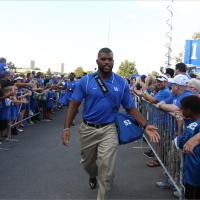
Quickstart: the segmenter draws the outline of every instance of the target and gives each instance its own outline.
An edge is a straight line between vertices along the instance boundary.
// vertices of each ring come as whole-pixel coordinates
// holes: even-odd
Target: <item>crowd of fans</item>
[[[73,72],[67,77],[56,75],[48,76],[40,72],[36,73],[33,71],[26,74],[17,74],[10,71],[9,70],[6,65],[6,61],[0,59],[0,143],[9,136],[17,134],[22,131],[27,124],[33,124],[39,120],[50,121],[52,120],[51,116],[56,110],[68,105],[72,93],[78,82]],[[188,101],[192,101],[198,105],[200,101],[200,75],[194,75],[191,78],[187,73],[187,66],[183,63],[179,63],[175,65],[175,70],[168,68],[158,76],[144,75],[133,74],[128,80],[132,94],[140,97],[155,105],[157,108],[167,112],[173,112],[177,116],[181,116],[179,122],[179,126],[177,131],[180,136],[183,132],[183,125],[186,127],[195,121],[190,119],[184,119],[184,114],[182,114],[183,106],[186,110]],[[147,166],[154,167],[160,165],[155,158],[148,162]],[[157,185],[162,188],[170,187],[169,182],[158,182]],[[200,116],[199,107],[194,108],[194,106],[189,110],[199,116]],[[150,158],[154,157],[153,152],[150,150],[143,153]],[[192,167],[200,169],[200,160],[198,157],[196,166],[192,166]],[[183,100],[189,96],[197,96],[197,99]],[[200,188],[200,179],[197,181],[195,187]],[[195,171],[195,176],[200,177],[200,171]],[[198,145],[198,152],[200,155],[200,145]],[[191,164],[186,163],[186,167],[190,167]],[[12,127],[10,132],[8,127]],[[185,180],[187,184],[187,176]],[[200,120],[197,117],[196,121]]]
[[[192,77],[187,74],[187,66],[183,63],[177,63],[174,70],[171,68],[167,68],[165,72],[155,77],[151,75],[147,76],[142,76],[135,74],[129,79],[130,85],[130,89],[134,95],[136,95],[145,100],[153,104],[159,109],[166,112],[174,113],[177,119],[177,130],[178,140],[180,136],[181,142],[176,146],[183,149],[183,144],[187,142],[190,138],[194,137],[196,134],[200,135],[200,93],[200,76],[193,74]],[[191,155],[186,154],[184,159],[183,180],[186,190],[186,197],[189,199],[193,199],[200,198],[200,188],[200,147],[199,136],[196,141],[196,146]],[[152,159],[146,164],[150,167],[155,167],[159,166],[159,162],[153,157],[155,156],[151,149],[144,153],[144,155]],[[168,177],[164,180],[156,183],[158,187],[163,188],[172,188],[172,184]],[[178,195],[176,192],[173,194]],[[190,172],[192,168],[193,172]],[[197,116],[193,117],[190,116]]]
[[[63,106],[67,106],[69,102],[72,93],[78,81],[75,77],[75,73],[70,73],[70,75],[66,77],[59,75],[54,75],[48,76],[40,72],[36,73],[33,71],[26,74],[19,74],[11,72],[6,66],[6,63],[1,63],[0,66],[0,143],[7,138],[17,134],[23,131],[26,125],[33,124],[40,120],[48,121],[52,121],[51,115],[57,110],[62,109]]]

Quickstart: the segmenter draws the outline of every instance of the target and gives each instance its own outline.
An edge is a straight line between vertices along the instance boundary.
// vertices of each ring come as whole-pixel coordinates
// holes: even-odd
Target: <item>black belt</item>
[[[97,128],[101,128],[111,123],[98,124],[94,124],[90,123],[85,120],[82,121],[88,126],[89,126],[99,129]]]

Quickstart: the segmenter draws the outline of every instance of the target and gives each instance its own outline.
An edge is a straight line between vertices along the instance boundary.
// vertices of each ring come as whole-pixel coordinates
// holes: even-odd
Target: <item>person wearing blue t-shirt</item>
[[[84,99],[83,112],[83,122],[80,127],[81,158],[81,162],[89,176],[89,185],[91,189],[95,189],[97,182],[96,178],[98,175],[98,183],[99,187],[98,192],[97,199],[107,199],[111,188],[113,177],[118,141],[117,130],[114,122],[115,120],[115,113],[112,107],[110,98],[115,102],[112,102],[120,108],[120,103],[127,111],[130,115],[134,116],[136,120],[145,130],[151,141],[157,142],[160,137],[155,126],[147,124],[147,123],[139,111],[135,107],[133,99],[131,95],[127,81],[118,75],[112,72],[113,65],[114,63],[112,51],[108,48],[104,48],[99,51],[96,62],[98,66],[98,72],[82,77],[76,87],[72,95],[68,110],[66,116],[66,118],[62,135],[62,143],[68,147],[70,135],[70,128],[78,108]],[[97,74],[102,79],[109,91],[110,99],[104,95],[94,76]]]
[[[180,74],[173,77],[175,78],[171,80],[172,86],[172,95],[165,99],[159,103],[158,102],[157,107],[165,111],[171,112],[175,112],[180,110],[180,102],[184,97],[192,95],[192,92],[187,90],[187,83],[189,82],[189,78],[186,75]]]
[[[156,84],[158,88],[159,89],[157,93],[153,96],[149,94],[148,93],[147,91],[143,91],[141,95],[142,95],[142,97],[151,103],[157,103],[165,99],[171,95],[171,93],[168,87],[167,88],[168,80],[168,79],[166,75],[161,75],[156,77]]]
[[[197,144],[194,148],[192,154],[184,153],[183,174],[183,181],[185,188],[185,198],[188,199],[200,199],[200,144]],[[178,149],[182,149],[183,151],[185,143],[191,138],[200,133],[200,98],[194,95],[183,98],[181,101],[181,107],[182,113],[185,118],[190,118],[192,121],[185,129],[182,135],[179,136],[175,138],[175,144]]]

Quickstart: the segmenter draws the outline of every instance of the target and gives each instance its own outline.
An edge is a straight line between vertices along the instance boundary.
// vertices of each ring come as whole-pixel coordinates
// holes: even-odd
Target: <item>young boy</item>
[[[193,154],[184,153],[183,174],[183,183],[185,187],[185,198],[188,199],[200,199],[200,144],[197,144],[193,150]],[[191,138],[200,132],[200,99],[198,96],[193,95],[189,96],[188,96],[181,100],[181,107],[182,113],[184,118],[188,118],[192,120],[192,124],[191,122],[188,126],[187,125],[182,135],[179,136],[175,138],[175,144],[178,149],[183,149],[185,143]]]

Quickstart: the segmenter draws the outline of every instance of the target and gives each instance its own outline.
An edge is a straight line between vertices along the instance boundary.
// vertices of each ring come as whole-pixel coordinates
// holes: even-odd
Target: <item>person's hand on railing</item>
[[[176,120],[183,120],[183,116],[181,111],[180,110],[175,112],[175,116]]]
[[[160,109],[160,105],[164,104],[166,102],[163,101],[158,102],[160,103],[155,104],[156,107]]]

